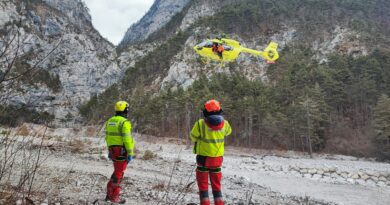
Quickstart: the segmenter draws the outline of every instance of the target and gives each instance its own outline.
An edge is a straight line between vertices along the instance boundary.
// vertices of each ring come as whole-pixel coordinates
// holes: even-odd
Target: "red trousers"
[[[208,193],[208,181],[210,177],[210,179],[214,201],[214,205],[223,205],[224,203],[222,196],[221,187],[221,181],[222,177],[221,168],[223,160],[223,157],[207,157],[197,155],[197,164],[198,166],[196,172],[196,177],[199,190],[200,200],[200,205],[210,205],[210,201]]]
[[[119,198],[121,188],[120,185],[121,182],[128,163],[127,162],[126,160],[127,154],[122,147],[111,147],[109,150],[109,155],[110,157],[113,161],[114,171],[107,185],[107,198],[113,201],[117,201]]]

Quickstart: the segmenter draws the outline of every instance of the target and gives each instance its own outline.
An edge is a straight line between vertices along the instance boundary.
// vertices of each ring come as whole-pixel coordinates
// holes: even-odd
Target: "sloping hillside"
[[[156,0],[150,9],[141,20],[133,25],[129,28],[119,46],[119,48],[125,48],[129,45],[141,42],[149,37],[152,33],[157,32],[166,24],[171,21],[175,21],[176,18],[174,18],[177,13],[182,11],[191,0]]]
[[[373,153],[373,144],[386,144],[386,141],[377,140],[373,116],[373,110],[381,93],[389,95],[389,42],[390,6],[388,1],[381,0],[369,1],[295,1],[246,0],[242,1],[194,1],[161,28],[144,41],[144,45],[155,45],[154,49],[131,66],[120,66],[128,71],[120,82],[92,100],[80,110],[87,119],[98,119],[89,113],[93,110],[99,110],[109,115],[110,105],[119,97],[131,102],[132,114],[137,130],[156,135],[185,135],[190,127],[192,121],[198,117],[198,111],[205,100],[212,97],[222,100],[227,118],[231,120],[235,130],[235,138],[230,142],[237,145],[254,146],[272,148],[308,150],[307,140],[311,139],[314,150],[327,150],[359,155]],[[234,63],[222,65],[202,62],[192,50],[192,46],[213,34],[222,34],[238,40],[245,46],[259,49],[264,48],[271,39],[279,43],[281,58],[276,65],[269,66],[259,59],[244,54]],[[135,48],[132,44],[128,49]]]

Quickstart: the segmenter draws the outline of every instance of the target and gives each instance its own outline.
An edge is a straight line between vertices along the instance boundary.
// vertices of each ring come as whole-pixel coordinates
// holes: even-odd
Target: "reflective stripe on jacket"
[[[133,156],[134,142],[134,141],[131,135],[131,125],[130,121],[125,118],[121,116],[114,116],[107,121],[105,125],[106,137],[105,136],[106,143],[108,148],[115,145],[116,146],[124,146],[128,154],[129,155]]]
[[[231,134],[232,130],[230,124],[225,119],[223,128],[219,130],[213,130],[207,126],[203,119],[196,121],[193,127],[190,136],[191,141],[196,143],[195,144],[193,152],[198,155],[204,156],[215,157],[224,156],[224,145],[225,137]]]

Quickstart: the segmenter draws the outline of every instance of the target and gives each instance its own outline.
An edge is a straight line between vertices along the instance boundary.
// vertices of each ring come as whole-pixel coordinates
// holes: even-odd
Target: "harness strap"
[[[201,166],[197,166],[197,171],[202,172],[209,172],[209,169],[206,167]]]

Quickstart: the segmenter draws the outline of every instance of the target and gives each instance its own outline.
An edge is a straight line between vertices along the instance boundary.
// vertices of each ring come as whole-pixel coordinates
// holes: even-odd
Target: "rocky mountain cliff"
[[[187,87],[202,74],[211,75],[215,73],[240,73],[251,79],[260,79],[267,80],[266,71],[267,66],[263,60],[247,55],[243,55],[238,59],[237,64],[223,65],[200,62],[191,47],[211,36],[226,33],[228,37],[239,40],[245,46],[257,49],[263,49],[271,40],[279,43],[279,51],[283,52],[286,46],[303,45],[314,51],[311,57],[321,63],[325,63],[329,55],[335,53],[357,56],[363,56],[379,46],[383,48],[387,45],[376,42],[372,46],[369,39],[373,39],[374,30],[381,27],[375,35],[381,35],[380,39],[387,41],[383,34],[388,32],[389,18],[386,13],[387,7],[380,8],[380,1],[371,4],[370,9],[379,9],[371,14],[365,12],[360,2],[352,3],[326,3],[317,5],[309,2],[305,3],[294,2],[290,5],[286,2],[271,3],[267,0],[258,2],[248,1],[239,2],[230,0],[226,1],[216,0],[212,1],[200,0],[193,0],[185,4],[185,0],[181,6],[174,6],[177,2],[165,2],[157,1],[149,12],[136,24],[129,29],[121,45],[123,49],[135,47],[130,44],[137,42],[145,45],[150,44],[164,46],[171,46],[176,43],[168,41],[184,33],[180,42],[173,54],[160,60],[166,62],[166,66],[153,71],[141,66],[150,78],[146,86],[159,90],[166,87],[179,86]],[[126,70],[132,70],[134,66],[130,66],[126,63],[119,66]],[[155,59],[163,54],[154,52]],[[367,32],[366,27],[373,27],[372,32]],[[319,18],[314,18],[316,12],[320,12]],[[175,12],[171,11],[172,7],[176,8]]]
[[[138,43],[146,39],[153,33],[157,31],[171,20],[178,12],[182,11],[185,6],[191,1],[189,0],[156,0],[150,9],[142,19],[133,25],[129,28],[119,46],[119,47],[123,47],[122,48],[135,43]]]
[[[13,64],[12,68],[5,78],[15,77],[27,70],[27,75],[16,79],[17,85],[13,83],[2,82],[0,90],[2,99],[2,106],[9,105],[20,110],[24,107],[40,112],[45,112],[50,116],[54,116],[58,125],[72,119],[79,119],[78,107],[87,101],[93,96],[100,93],[114,83],[118,81],[123,72],[117,65],[115,47],[107,41],[92,27],[90,15],[87,8],[82,1],[78,0],[63,1],[59,0],[13,0],[0,2],[0,35],[1,39],[0,46],[1,51],[6,53],[2,57],[2,75],[7,70],[7,66]],[[23,113],[22,118],[33,118],[28,116],[33,114]],[[6,111],[2,116],[2,120],[7,120]],[[11,60],[16,56],[14,64]],[[14,112],[11,108],[9,112]]]

